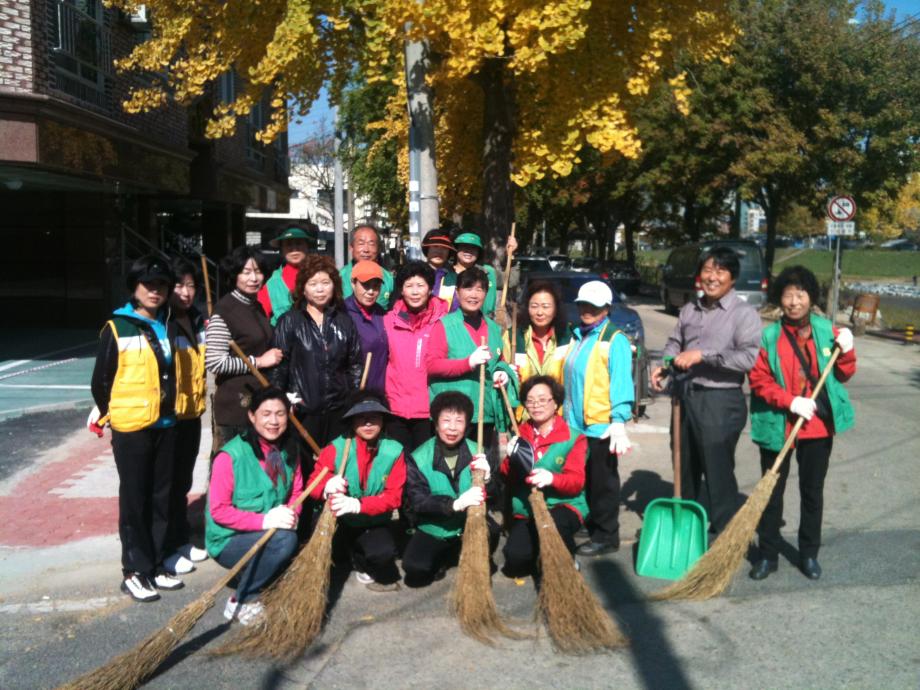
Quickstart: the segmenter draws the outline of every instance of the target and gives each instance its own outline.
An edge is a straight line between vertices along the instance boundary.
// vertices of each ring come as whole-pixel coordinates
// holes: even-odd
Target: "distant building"
[[[742,205],[746,207],[746,211],[743,216],[744,222],[740,232],[743,237],[748,237],[759,233],[765,230],[766,219],[764,211],[760,206],[747,204]]]
[[[8,323],[46,322],[50,313],[58,325],[97,326],[114,305],[125,299],[123,271],[133,258],[152,250],[200,252],[216,260],[244,240],[246,208],[267,212],[287,212],[289,194],[286,138],[268,147],[256,142],[253,135],[264,123],[267,111],[260,103],[232,138],[215,141],[204,138],[204,124],[216,101],[232,99],[238,84],[230,73],[210,93],[188,109],[173,105],[142,115],[128,115],[120,108],[131,86],[145,83],[146,76],[115,74],[111,60],[127,55],[134,45],[148,37],[149,26],[143,10],[132,16],[103,6],[100,0],[5,0],[0,7],[0,209],[0,237],[6,250],[0,258],[0,303]]]

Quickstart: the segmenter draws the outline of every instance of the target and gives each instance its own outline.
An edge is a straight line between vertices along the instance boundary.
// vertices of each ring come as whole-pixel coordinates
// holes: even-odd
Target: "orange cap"
[[[356,279],[363,283],[375,278],[383,281],[383,271],[380,265],[374,261],[366,260],[361,260],[353,264],[351,274],[352,279]]]

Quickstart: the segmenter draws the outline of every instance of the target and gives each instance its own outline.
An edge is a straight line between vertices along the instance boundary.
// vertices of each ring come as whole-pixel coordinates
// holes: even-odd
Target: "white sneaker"
[[[186,574],[194,571],[195,567],[191,560],[187,558],[180,553],[177,552],[166,558],[163,562],[164,569],[171,574]]]
[[[160,596],[156,591],[146,576],[139,573],[133,573],[123,579],[121,586],[121,591],[127,594],[137,601],[142,602],[149,602],[159,600]]]
[[[246,626],[250,625],[258,621],[265,614],[264,607],[261,602],[257,601],[245,603],[240,603],[232,596],[228,598],[223,614],[226,619],[230,621],[237,620],[241,625]]]
[[[199,548],[191,544],[180,547],[179,552],[186,558],[195,563],[204,561],[209,558],[208,552],[204,549]]]
[[[364,585],[368,585],[376,581],[369,574],[359,571],[355,571],[356,580],[360,583]]]
[[[170,591],[180,589],[184,587],[184,583],[178,578],[164,571],[161,571],[154,576],[154,586],[158,589]]]

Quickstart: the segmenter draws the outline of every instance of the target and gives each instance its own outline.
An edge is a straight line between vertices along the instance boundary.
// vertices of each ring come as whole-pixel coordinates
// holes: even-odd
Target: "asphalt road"
[[[917,688],[920,675],[917,622],[920,618],[920,530],[915,514],[920,492],[915,459],[920,449],[917,409],[920,402],[920,354],[917,347],[862,337],[856,341],[860,368],[849,386],[857,414],[857,428],[837,438],[826,487],[824,546],[819,557],[825,574],[819,582],[808,581],[794,568],[798,505],[795,467],[787,489],[784,536],[788,542],[778,572],[759,584],[747,579],[745,563],[725,596],[705,602],[651,603],[644,596],[666,583],[634,575],[631,539],[641,523],[639,513],[652,497],[671,494],[666,402],[649,406],[648,418],[630,432],[637,449],[620,465],[624,483],[623,548],[615,554],[583,563],[583,572],[600,599],[631,638],[631,645],[620,652],[571,658],[554,652],[534,618],[535,593],[531,579],[518,582],[497,575],[493,580],[494,596],[503,614],[537,637],[486,647],[463,636],[446,609],[454,574],[426,589],[378,595],[348,579],[340,591],[323,636],[301,661],[284,667],[258,660],[216,657],[207,654],[229,635],[220,613],[224,599],[207,614],[149,686],[159,688],[514,688],[537,687],[564,688]],[[186,578],[187,587],[155,604],[132,604],[118,593],[117,550],[72,546],[18,583],[5,577],[0,612],[0,688],[52,687],[106,661],[163,625],[181,606],[198,596],[216,580],[222,570],[210,561]],[[742,493],[749,493],[760,476],[757,454],[746,432],[738,445],[737,472]],[[660,348],[675,320],[650,305],[640,306],[650,348]],[[30,554],[7,554],[4,569]]]

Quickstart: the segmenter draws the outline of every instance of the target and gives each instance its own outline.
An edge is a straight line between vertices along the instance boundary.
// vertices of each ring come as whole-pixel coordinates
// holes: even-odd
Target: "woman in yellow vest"
[[[183,588],[183,582],[163,569],[173,474],[176,432],[174,347],[175,323],[167,323],[167,302],[176,280],[167,263],[157,256],[149,255],[135,261],[127,276],[127,286],[131,295],[129,302],[115,311],[102,330],[91,386],[96,407],[89,418],[90,425],[111,424],[113,454],[119,477],[119,531],[122,547],[123,591],[137,601],[146,602],[160,599],[157,591]]]
[[[170,265],[177,279],[170,300],[170,319],[177,327],[175,359],[176,373],[176,446],[166,551],[169,555],[164,562],[165,569],[180,574],[194,571],[194,563],[208,559],[207,551],[190,543],[187,495],[192,486],[194,466],[199,453],[201,436],[201,419],[206,407],[205,334],[205,320],[193,304],[201,281],[197,265],[179,256]]]

